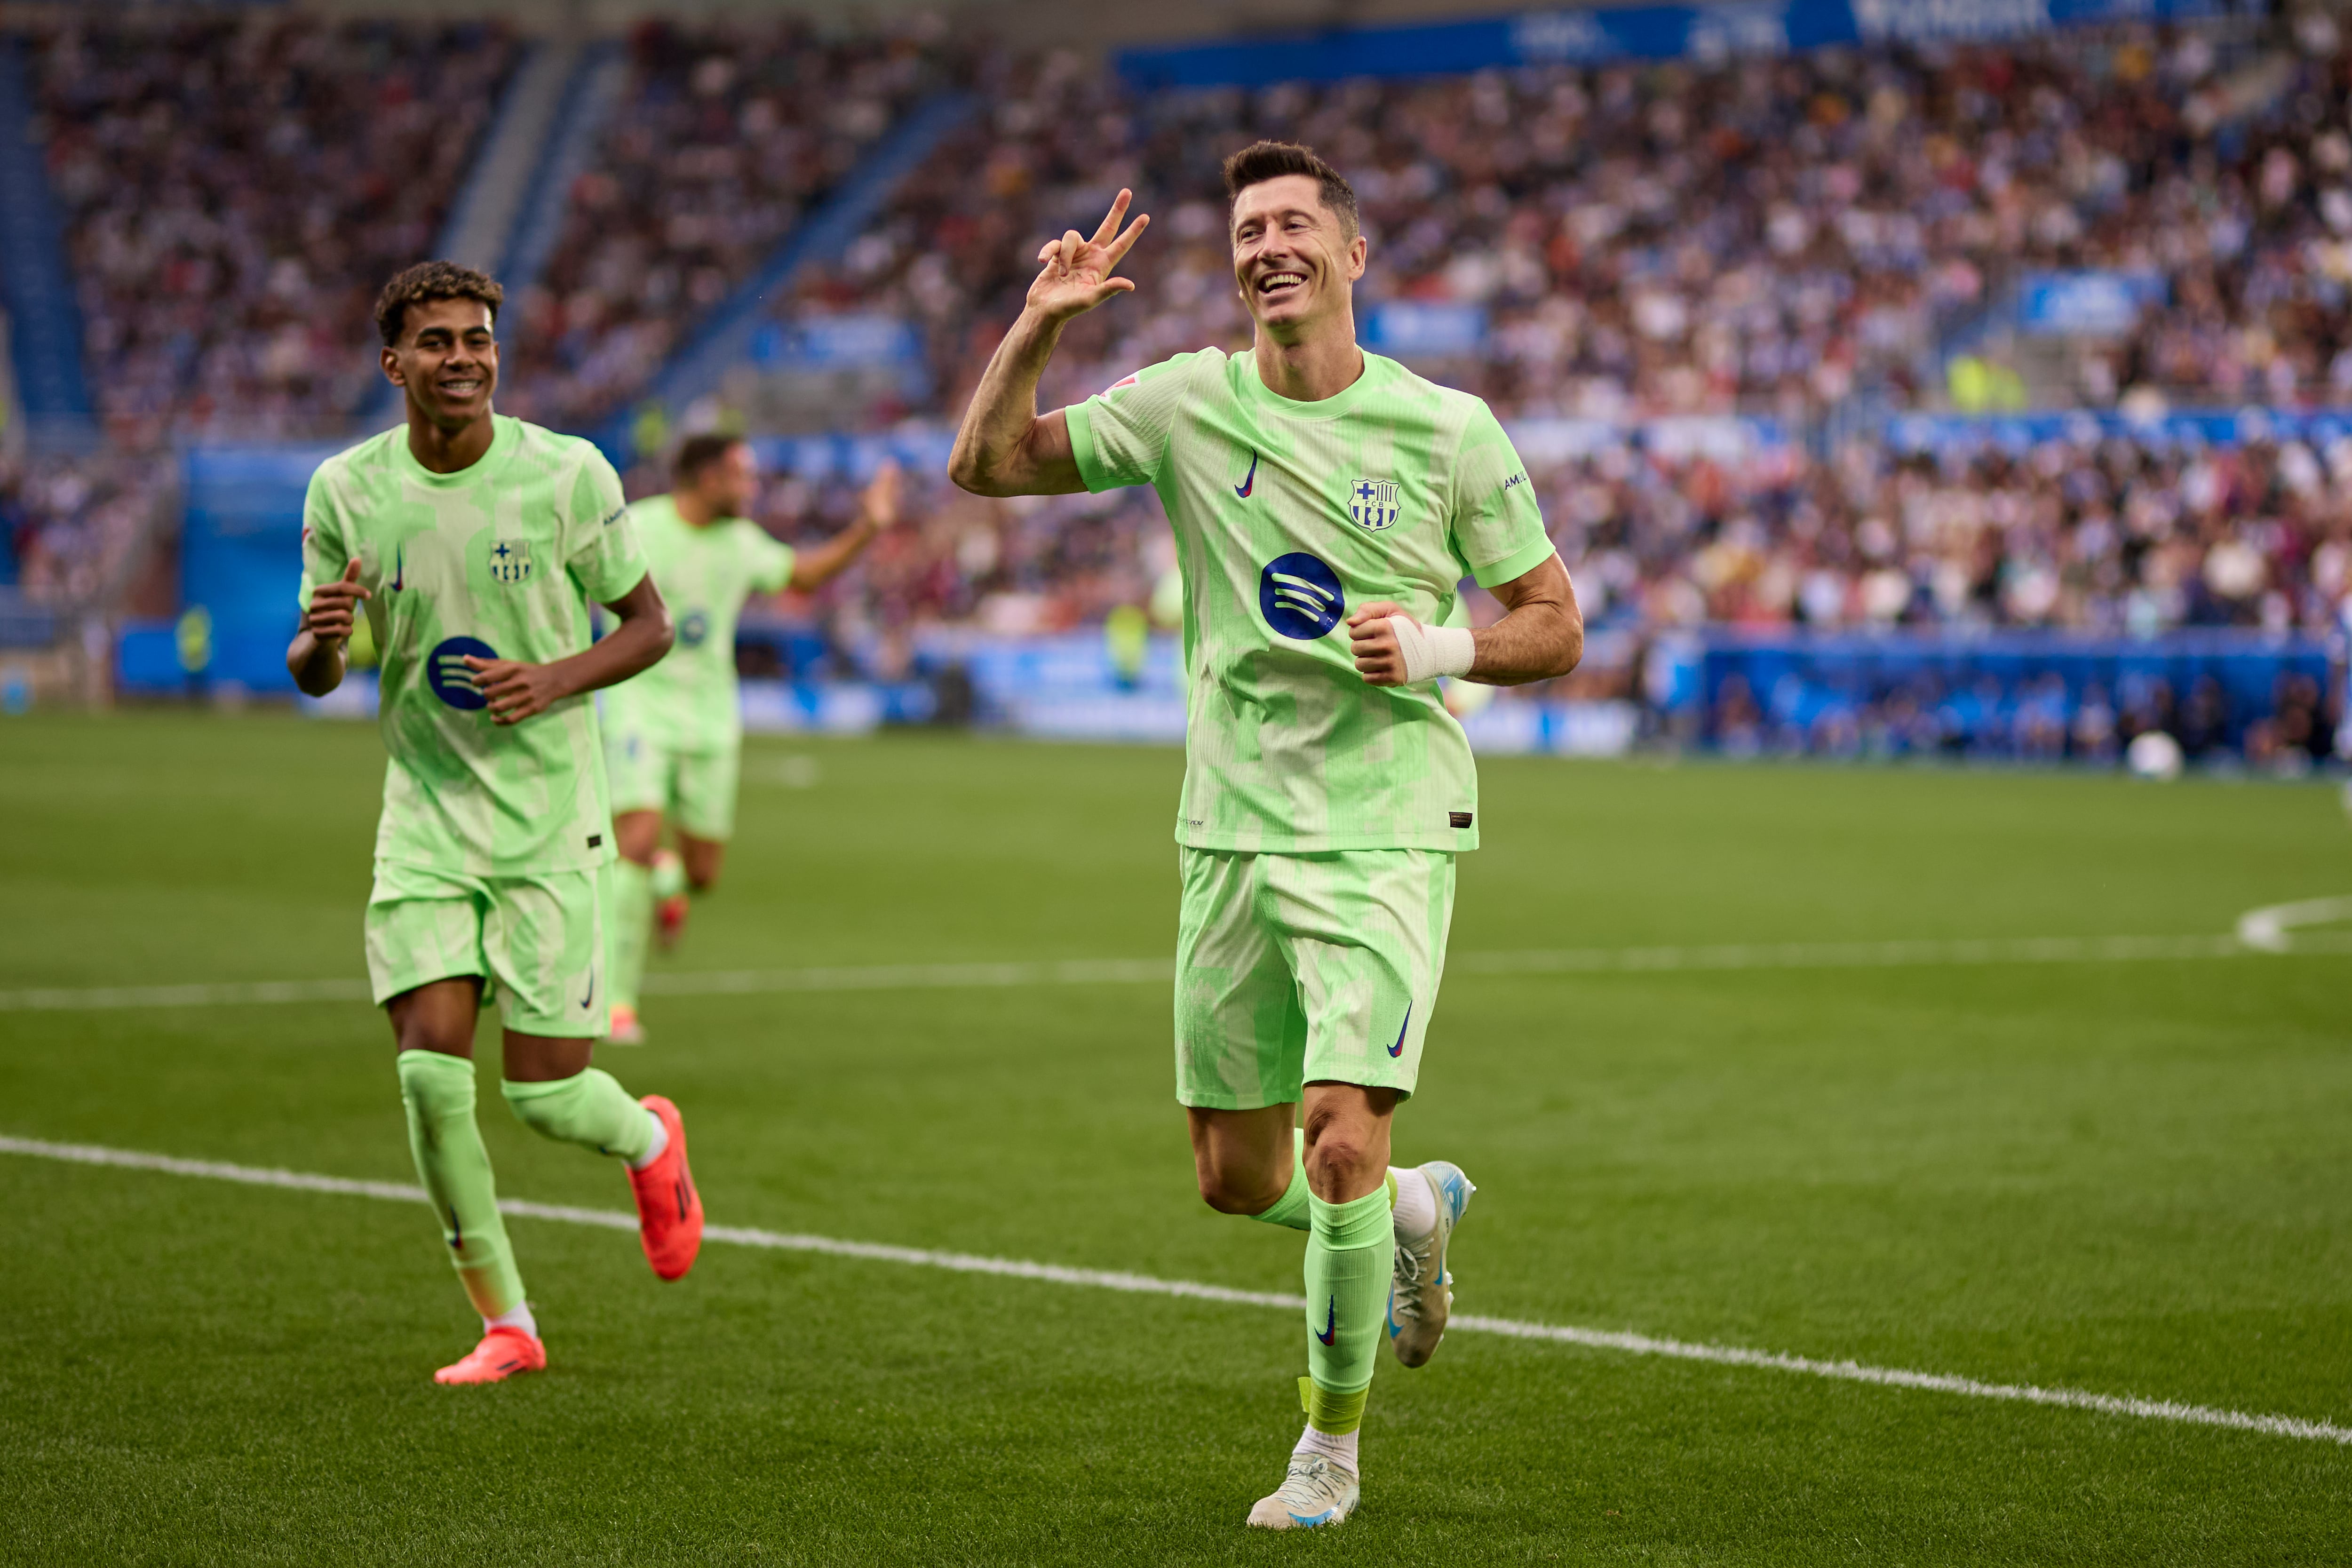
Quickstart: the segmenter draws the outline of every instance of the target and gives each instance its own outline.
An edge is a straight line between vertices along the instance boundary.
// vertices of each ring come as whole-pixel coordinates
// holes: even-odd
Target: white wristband
[[[1468,675],[1475,660],[1475,642],[1469,627],[1425,626],[1402,615],[1390,616],[1387,621],[1396,637],[1403,658],[1405,685],[1415,684],[1444,676],[1461,677]]]

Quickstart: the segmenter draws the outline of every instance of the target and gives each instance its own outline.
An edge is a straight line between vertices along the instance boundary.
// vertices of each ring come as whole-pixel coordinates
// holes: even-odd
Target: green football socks
[[[593,1067],[567,1079],[538,1082],[502,1081],[501,1090],[515,1116],[532,1130],[551,1139],[570,1142],[635,1163],[643,1159],[651,1148],[655,1127],[652,1115],[607,1073]]]
[[[651,893],[655,902],[664,901],[687,890],[688,883],[682,858],[673,853],[659,854],[649,871]]]
[[[524,1291],[497,1205],[492,1169],[475,1119],[476,1091],[474,1065],[469,1059],[426,1050],[404,1050],[397,1056],[397,1070],[417,1173],[442,1223],[453,1266],[476,1310],[486,1319],[499,1317],[524,1304]]]
[[[1386,1183],[1364,1197],[1334,1205],[1308,1194],[1309,1236],[1305,1265],[1307,1308],[1309,1380],[1304,1393],[1309,1426],[1332,1436],[1353,1432],[1361,1421],[1383,1324],[1394,1249],[1391,1189]]]
[[[1250,1217],[1260,1222],[1301,1231],[1309,1229],[1308,1205],[1310,1195],[1303,1163],[1304,1129],[1294,1131],[1294,1165],[1288,1186],[1284,1194],[1266,1209]]]
[[[609,924],[609,995],[614,1004],[636,1008],[647,953],[656,900],[651,869],[624,858],[613,863],[610,875],[611,904],[605,914]]]

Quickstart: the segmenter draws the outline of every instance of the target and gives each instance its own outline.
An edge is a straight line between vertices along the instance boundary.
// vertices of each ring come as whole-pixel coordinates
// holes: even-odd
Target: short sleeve
[[[742,526],[746,562],[745,579],[755,591],[772,593],[781,590],[790,583],[796,554],[792,547],[774,539],[754,522]]]
[[[1454,464],[1450,532],[1454,552],[1482,588],[1517,579],[1539,565],[1553,551],[1528,472],[1503,428],[1485,402],[1478,402],[1465,428]]]
[[[1105,391],[1066,411],[1074,455],[1081,477],[1089,492],[1157,483],[1166,462],[1171,435],[1195,371],[1213,350],[1177,355],[1121,379]]]
[[[590,452],[577,472],[568,510],[568,535],[565,550],[565,567],[592,601],[609,605],[625,596],[646,574],[646,564],[627,511],[618,476],[600,453]]]
[[[301,574],[298,597],[302,611],[307,614],[312,594],[320,584],[341,578],[351,556],[324,466],[310,478],[306,493],[301,540]]]

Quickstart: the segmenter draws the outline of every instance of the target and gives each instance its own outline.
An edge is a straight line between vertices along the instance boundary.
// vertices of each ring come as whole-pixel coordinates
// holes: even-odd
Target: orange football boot
[[[495,1327],[488,1330],[475,1349],[458,1362],[436,1370],[434,1380],[440,1384],[472,1384],[494,1383],[521,1373],[545,1369],[546,1354],[542,1340],[516,1327]]]
[[[688,1273],[698,1253],[704,1222],[703,1205],[689,1172],[682,1120],[676,1105],[663,1095],[646,1095],[639,1102],[661,1121],[668,1138],[662,1154],[645,1169],[628,1171],[639,1215],[643,1248],[656,1275],[664,1280],[676,1280]]]

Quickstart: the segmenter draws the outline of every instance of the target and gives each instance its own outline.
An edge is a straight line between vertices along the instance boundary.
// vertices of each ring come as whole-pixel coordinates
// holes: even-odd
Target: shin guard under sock
[[[1310,1225],[1308,1208],[1309,1191],[1303,1164],[1303,1129],[1294,1131],[1294,1163],[1288,1185],[1283,1196],[1266,1209],[1250,1217],[1256,1221],[1301,1231],[1307,1230]]]
[[[476,1093],[474,1064],[468,1059],[427,1050],[406,1050],[398,1054],[397,1069],[416,1170],[441,1222],[454,1267],[477,1312],[488,1320],[510,1311],[525,1303],[524,1290],[496,1202],[492,1169],[475,1119]]]
[[[503,1081],[500,1089],[516,1118],[542,1136],[575,1143],[632,1162],[640,1161],[651,1147],[654,1132],[652,1115],[608,1074],[592,1067],[568,1079],[539,1082]]]
[[[612,905],[606,915],[609,935],[609,994],[614,1004],[636,1008],[651,932],[655,898],[652,871],[646,867],[623,858],[613,864],[611,873]]]
[[[1305,1392],[1310,1425],[1326,1433],[1341,1434],[1354,1430],[1361,1416],[1383,1324],[1394,1247],[1389,1191],[1385,1184],[1366,1196],[1334,1205],[1309,1194],[1311,1224],[1305,1267],[1307,1309],[1309,1379]]]

